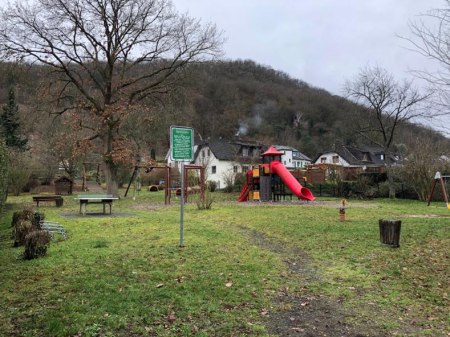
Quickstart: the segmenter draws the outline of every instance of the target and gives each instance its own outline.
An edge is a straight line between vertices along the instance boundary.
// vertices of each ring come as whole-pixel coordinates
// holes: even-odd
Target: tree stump
[[[401,224],[401,220],[392,220],[380,219],[379,222],[380,238],[380,242],[383,244],[388,245],[392,247],[399,247],[400,234]]]

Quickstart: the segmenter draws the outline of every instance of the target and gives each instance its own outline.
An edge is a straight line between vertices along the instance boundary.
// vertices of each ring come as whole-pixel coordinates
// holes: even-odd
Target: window
[[[384,154],[380,154],[380,158],[383,162],[384,158]]]
[[[243,148],[242,151],[242,155],[245,157],[249,156],[248,155],[248,148]]]
[[[338,164],[339,162],[339,156],[333,156],[332,160],[334,164]]]
[[[203,150],[201,151],[202,155],[202,158],[205,158],[205,151]]]
[[[243,166],[242,167],[242,172],[244,173],[248,171],[249,167],[245,165]]]
[[[238,172],[238,166],[233,166],[233,172],[236,173]]]
[[[211,154],[211,152],[209,148],[207,151],[207,156],[209,157]]]
[[[321,163],[326,163],[327,159],[326,161],[326,157],[322,157],[320,160]]]
[[[212,166],[211,168],[211,172],[212,174],[216,174],[216,166]]]

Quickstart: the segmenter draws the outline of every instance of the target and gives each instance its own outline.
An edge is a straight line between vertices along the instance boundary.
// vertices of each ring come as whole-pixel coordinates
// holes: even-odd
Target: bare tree
[[[367,139],[383,148],[385,155],[385,162],[388,169],[388,176],[390,188],[390,196],[395,197],[395,190],[392,176],[389,172],[390,163],[389,158],[391,157],[396,133],[401,125],[413,121],[417,118],[426,116],[428,112],[421,107],[419,103],[424,102],[429,96],[429,94],[422,94],[413,86],[411,81],[396,82],[391,74],[384,69],[377,66],[371,68],[369,67],[361,70],[354,80],[346,82],[344,88],[345,94],[356,102],[362,104],[366,109],[367,116],[359,116],[355,120],[355,131]]]
[[[439,69],[434,71],[417,69],[413,71],[416,76],[426,81],[437,95],[434,101],[434,113],[436,117],[450,114],[450,52],[449,48],[450,42],[450,1],[446,0],[443,8],[434,9],[423,15],[416,20],[410,23],[410,30],[413,36],[412,38],[401,37],[409,42],[414,51],[418,52],[428,59],[434,61]]]
[[[431,188],[431,184],[436,172],[447,172],[450,168],[450,163],[447,156],[450,150],[448,142],[436,139],[435,135],[430,131],[431,133],[418,136],[416,135],[412,136],[408,143],[410,144],[408,153],[406,154],[401,166],[396,169],[405,182],[416,192],[419,199],[424,201],[428,199]]]
[[[53,97],[53,113],[61,114],[69,112],[79,119],[79,124],[90,131],[89,140],[99,140],[104,163],[105,175],[109,193],[117,194],[117,161],[121,159],[120,146],[124,141],[120,134],[121,124],[133,110],[144,113],[175,85],[181,70],[193,62],[220,55],[223,40],[215,25],[209,24],[203,26],[199,21],[176,12],[170,0],[36,0],[31,4],[20,0],[1,11],[0,36],[0,55],[6,59],[18,59],[25,62],[36,62],[51,70],[53,82],[49,88],[49,97]]]

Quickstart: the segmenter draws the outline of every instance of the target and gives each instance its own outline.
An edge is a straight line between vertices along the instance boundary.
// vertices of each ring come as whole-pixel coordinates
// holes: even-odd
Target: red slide
[[[242,202],[247,201],[248,197],[248,195],[252,187],[252,185],[246,183],[243,188],[238,199],[239,202]]]
[[[297,180],[287,169],[280,161],[272,161],[270,164],[271,171],[278,175],[281,179],[284,184],[291,190],[294,195],[301,199],[311,201],[315,199],[315,198],[311,192],[308,188],[302,186]]]

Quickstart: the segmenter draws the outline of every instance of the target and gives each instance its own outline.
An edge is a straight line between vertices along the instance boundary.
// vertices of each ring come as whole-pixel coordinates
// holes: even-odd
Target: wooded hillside
[[[181,80],[176,91],[162,95],[147,104],[153,104],[151,115],[141,116],[133,114],[124,125],[134,140],[132,152],[146,155],[154,148],[159,156],[164,156],[169,146],[168,139],[169,125],[188,125],[194,128],[198,138],[219,137],[228,138],[238,136],[261,141],[270,144],[281,144],[293,146],[312,158],[316,157],[320,152],[331,149],[338,143],[358,145],[365,142],[354,131],[352,121],[356,118],[366,118],[364,108],[342,97],[333,95],[322,89],[312,87],[303,81],[291,78],[286,74],[247,60],[211,62],[191,65],[188,70],[188,76]],[[47,139],[59,131],[67,132],[68,125],[63,123],[65,117],[59,118],[49,114],[50,109],[48,103],[51,99],[43,94],[41,84],[48,80],[45,69],[37,66],[10,64],[2,63],[0,66],[4,75],[0,81],[0,103],[5,105],[9,88],[15,85],[17,98],[23,120],[24,133],[34,135],[34,139]],[[448,144],[448,140],[440,134],[422,126],[410,124],[400,129],[396,144],[403,150],[422,137],[431,142]],[[50,145],[56,141],[46,141]]]

